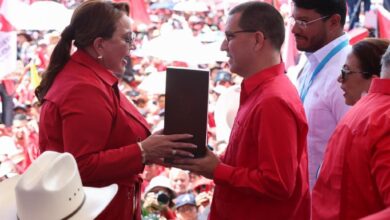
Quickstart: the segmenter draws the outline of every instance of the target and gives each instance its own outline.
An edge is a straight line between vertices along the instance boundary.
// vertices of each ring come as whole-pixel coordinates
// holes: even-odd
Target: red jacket
[[[390,219],[390,205],[390,85],[390,79],[374,79],[371,83],[370,89],[367,95],[361,98],[347,113],[337,126],[327,146],[325,155],[318,179],[312,193],[313,208],[312,209],[312,220],[354,220],[369,216],[368,219]]]
[[[81,176],[84,185],[97,187],[117,183],[119,187],[119,191],[113,200],[98,219],[131,219],[135,209],[136,219],[140,219],[139,198],[139,184],[141,179],[138,175],[143,171],[143,167],[140,150],[136,142],[144,139],[150,134],[145,120],[123,94],[118,91],[117,80],[112,74],[83,51],[77,50],[56,78],[54,83],[45,97],[45,101],[42,107],[40,119],[40,144],[41,152],[48,150],[63,152],[69,152],[74,155],[77,161]]]

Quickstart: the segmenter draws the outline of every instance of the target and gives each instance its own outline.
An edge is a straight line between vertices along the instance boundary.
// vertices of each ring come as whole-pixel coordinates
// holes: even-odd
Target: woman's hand
[[[163,135],[161,131],[153,134],[141,142],[142,147],[144,151],[145,157],[145,162],[150,163],[158,162],[165,158],[173,158],[178,156],[181,157],[189,157],[191,158],[195,156],[187,150],[191,150],[196,149],[197,146],[191,143],[180,142],[178,141],[188,139],[193,137],[193,135],[187,134],[181,134]]]

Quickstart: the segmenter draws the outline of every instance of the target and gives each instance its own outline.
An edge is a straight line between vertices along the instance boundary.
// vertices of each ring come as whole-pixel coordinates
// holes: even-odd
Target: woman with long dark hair
[[[51,150],[61,152],[69,152],[76,158],[82,180],[84,185],[97,187],[117,183],[119,187],[117,195],[103,213],[99,215],[98,219],[140,219],[140,193],[139,186],[142,179],[138,176],[143,170],[145,163],[151,163],[177,155],[186,156],[193,156],[182,148],[195,148],[192,144],[177,142],[182,139],[192,138],[189,134],[168,135],[156,134],[150,135],[148,125],[142,116],[118,89],[118,81],[116,75],[124,72],[130,50],[134,49],[133,40],[128,14],[129,10],[128,4],[97,0],[91,0],[83,3],[75,10],[70,23],[62,32],[61,37],[52,54],[48,68],[44,74],[42,82],[36,90],[36,94],[42,106],[40,121],[40,138],[39,142],[41,151]],[[78,51],[71,54],[72,42]]]

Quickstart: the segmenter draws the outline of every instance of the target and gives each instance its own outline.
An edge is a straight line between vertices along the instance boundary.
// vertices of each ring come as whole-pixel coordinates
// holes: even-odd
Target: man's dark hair
[[[237,13],[241,13],[241,17],[239,23],[239,27],[245,30],[257,30],[261,31],[264,35],[266,39],[270,41],[274,48],[280,51],[282,45],[284,41],[285,33],[284,20],[280,13],[271,5],[267,3],[260,2],[254,1],[243,3],[233,8],[229,13],[230,16]]]
[[[327,16],[328,15],[330,16],[334,14],[339,14],[341,18],[340,22],[342,26],[344,26],[346,19],[346,12],[347,10],[346,5],[346,1],[344,0],[293,0],[293,2],[297,8],[309,9],[310,10],[314,9],[315,11],[323,16]]]

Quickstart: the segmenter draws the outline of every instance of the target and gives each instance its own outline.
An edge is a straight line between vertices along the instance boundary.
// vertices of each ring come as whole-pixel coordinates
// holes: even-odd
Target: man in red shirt
[[[382,59],[382,64],[381,79],[373,79],[368,94],[359,100],[347,113],[337,126],[328,144],[324,160],[319,177],[313,191],[313,220],[320,219],[341,219],[345,220],[354,219],[358,219],[368,216],[368,219],[390,219],[390,212],[383,210],[390,207],[390,95],[390,48],[388,48]]]
[[[308,182],[306,139],[308,128],[302,104],[295,88],[284,73],[285,69],[280,54],[280,48],[283,43],[285,30],[282,17],[276,9],[267,3],[259,2],[245,2],[230,10],[225,29],[226,38],[220,48],[228,53],[230,70],[245,78],[241,84],[240,105],[231,133],[230,141],[224,154],[219,158],[209,150],[204,158],[194,159],[176,159],[172,165],[189,170],[214,180],[216,184],[209,219],[243,219],[247,220],[256,219],[310,219],[310,196]]]

